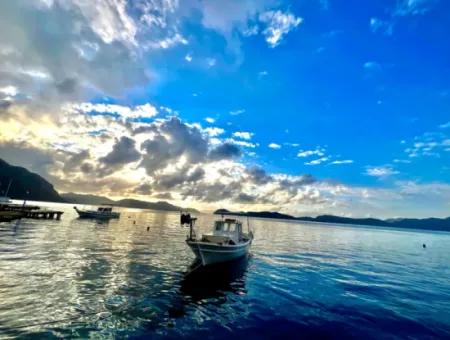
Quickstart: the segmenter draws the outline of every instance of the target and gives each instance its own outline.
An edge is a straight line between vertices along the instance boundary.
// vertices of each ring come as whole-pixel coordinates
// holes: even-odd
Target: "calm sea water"
[[[309,224],[257,219],[250,221],[256,233],[250,257],[233,265],[186,275],[194,258],[184,241],[187,230],[180,227],[178,214],[123,209],[121,219],[103,223],[90,220],[79,220],[70,205],[51,205],[66,210],[61,221],[25,220],[9,223],[0,223],[0,338],[68,337],[75,338],[160,338],[164,337],[247,338],[311,337],[332,338],[450,338],[450,233]],[[199,225],[209,226],[215,217],[204,215],[199,217]]]

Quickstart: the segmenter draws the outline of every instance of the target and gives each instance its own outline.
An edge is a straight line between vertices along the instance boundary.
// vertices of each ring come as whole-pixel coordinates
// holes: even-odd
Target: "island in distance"
[[[322,215],[315,217],[296,217],[289,215],[276,212],[270,212],[266,211],[258,212],[232,212],[226,209],[218,209],[213,213],[219,215],[224,215],[245,216],[263,218],[281,219],[299,221],[314,222],[340,224],[364,225],[369,226],[389,227],[398,228],[405,228],[442,231],[450,231],[450,217],[444,218],[426,218],[422,219],[406,218],[387,219],[385,220],[373,218],[353,218],[330,215]]]

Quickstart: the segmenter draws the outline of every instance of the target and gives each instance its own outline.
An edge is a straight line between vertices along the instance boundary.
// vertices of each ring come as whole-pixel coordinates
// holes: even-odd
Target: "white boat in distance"
[[[247,255],[253,240],[253,232],[244,233],[242,229],[242,223],[235,219],[224,219],[215,221],[213,232],[209,234],[204,234],[198,240],[193,229],[196,218],[191,218],[189,214],[184,214],[180,216],[182,226],[189,225],[190,229],[190,234],[186,240],[186,242],[193,252],[198,260],[200,260],[203,266],[231,261]]]
[[[103,219],[107,219],[120,218],[120,213],[112,211],[112,207],[100,207],[96,210],[81,210],[74,206],[74,208],[78,214],[80,218],[84,218]]]
[[[0,204],[8,204],[12,203],[11,199],[9,197],[5,196],[0,196]]]

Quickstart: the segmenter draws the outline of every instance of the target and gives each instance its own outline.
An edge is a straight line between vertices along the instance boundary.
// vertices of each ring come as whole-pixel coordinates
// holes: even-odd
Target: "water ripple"
[[[417,338],[450,337],[450,235],[443,233],[392,230],[310,224],[253,219],[251,223],[256,232],[250,259],[232,265],[187,275],[193,257],[184,242],[187,230],[178,227],[178,214],[123,210],[121,220],[105,222],[77,219],[71,206],[57,205],[66,211],[61,221],[24,220],[11,223],[0,223],[0,338],[30,337],[53,338],[90,338],[204,337],[227,338],[231,336],[248,337],[393,338]],[[213,216],[200,215],[199,224],[203,230],[212,223]],[[427,242],[427,250],[420,246]]]

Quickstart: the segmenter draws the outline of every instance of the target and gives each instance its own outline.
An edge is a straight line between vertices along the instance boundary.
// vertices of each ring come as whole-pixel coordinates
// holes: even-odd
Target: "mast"
[[[5,197],[7,197],[9,192],[10,187],[13,180],[11,178],[10,180],[5,194]]]

